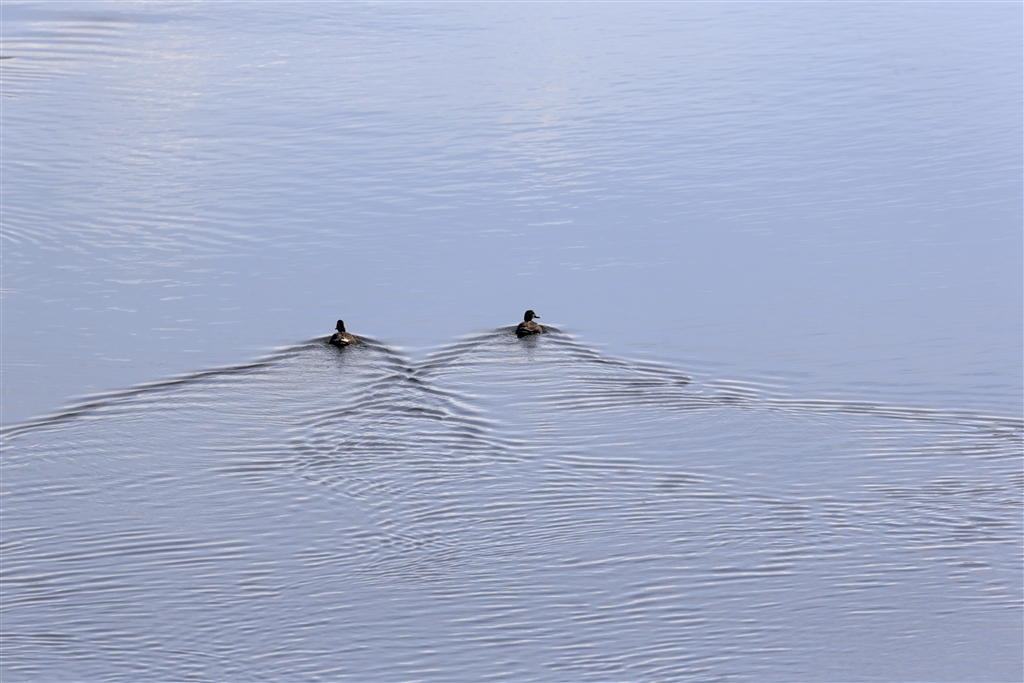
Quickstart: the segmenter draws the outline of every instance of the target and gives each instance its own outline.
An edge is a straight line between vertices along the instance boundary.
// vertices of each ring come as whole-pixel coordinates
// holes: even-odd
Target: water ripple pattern
[[[1,674],[4,680],[658,680],[1011,680],[1021,673],[1021,420],[850,402],[799,401],[739,383],[697,381],[674,367],[608,357],[558,329],[522,341],[503,328],[452,343],[415,363],[374,340],[340,351],[317,339],[254,363],[109,394],[50,418],[5,430]]]

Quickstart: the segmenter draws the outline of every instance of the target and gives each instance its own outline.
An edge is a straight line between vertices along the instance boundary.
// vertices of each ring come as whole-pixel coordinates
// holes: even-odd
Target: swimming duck
[[[527,336],[535,334],[540,334],[544,332],[542,326],[532,320],[541,317],[532,310],[527,310],[524,315],[524,321],[518,324],[515,332],[517,336],[521,338]]]
[[[346,329],[343,320],[338,320],[336,326],[336,331],[332,336],[329,341],[330,344],[340,347],[344,347],[349,345],[358,343],[356,338],[351,334],[346,332]]]

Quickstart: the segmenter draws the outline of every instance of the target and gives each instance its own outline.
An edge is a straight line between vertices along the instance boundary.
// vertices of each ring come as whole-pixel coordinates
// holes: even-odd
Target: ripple
[[[97,397],[49,418],[4,430],[3,671],[9,678],[125,678],[129,660],[132,679],[232,677],[227,662],[252,661],[245,672],[284,677],[437,678],[762,678],[765,671],[802,671],[834,642],[869,630],[897,642],[902,628],[935,638],[965,619],[1012,632],[1020,602],[1020,420],[845,401],[796,400],[744,383],[698,382],[674,367],[607,357],[560,330],[523,343],[504,327],[453,343],[415,363],[374,340],[339,351],[320,338],[248,364],[196,373]]]

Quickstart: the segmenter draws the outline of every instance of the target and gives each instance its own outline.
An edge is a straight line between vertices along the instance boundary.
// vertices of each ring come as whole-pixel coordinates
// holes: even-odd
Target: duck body
[[[358,343],[357,339],[351,334],[346,331],[344,323],[342,320],[338,320],[336,326],[336,331],[332,336],[329,341],[330,344],[338,347],[343,347]]]
[[[541,317],[531,310],[527,310],[524,315],[524,321],[520,323],[515,330],[516,336],[520,338],[532,335],[541,334],[545,331],[541,325],[532,320]]]

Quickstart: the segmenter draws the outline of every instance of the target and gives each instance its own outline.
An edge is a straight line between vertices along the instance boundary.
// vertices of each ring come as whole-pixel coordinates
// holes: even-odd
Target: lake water
[[[86,4],[3,3],[2,18],[2,544],[0,548],[0,675],[5,680],[470,680],[1008,681],[1024,679],[1024,470],[1023,7],[1013,3]],[[340,317],[365,343],[341,351],[323,343]],[[519,341],[510,330],[531,307],[549,334]]]

